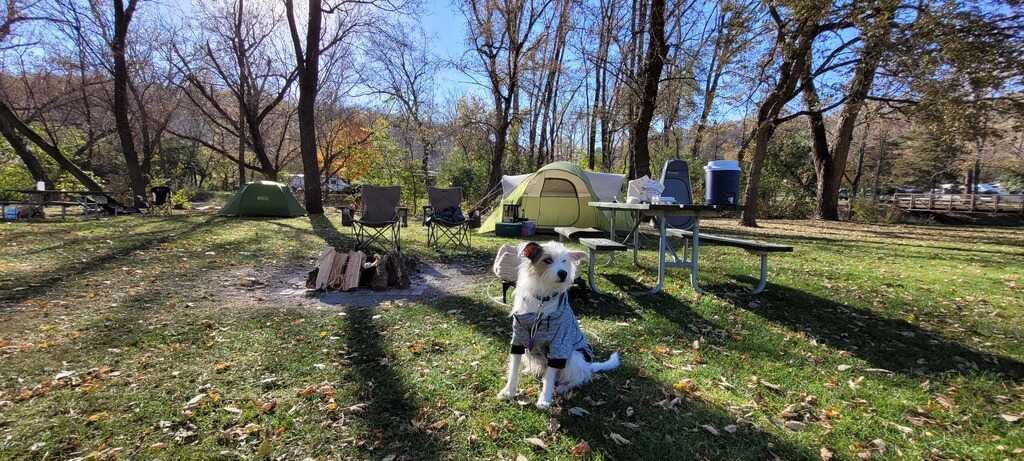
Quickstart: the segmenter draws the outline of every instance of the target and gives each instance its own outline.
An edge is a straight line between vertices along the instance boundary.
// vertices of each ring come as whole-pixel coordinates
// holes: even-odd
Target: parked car
[[[1003,193],[998,185],[985,183],[975,185],[975,190],[978,195],[979,194],[997,195]]]

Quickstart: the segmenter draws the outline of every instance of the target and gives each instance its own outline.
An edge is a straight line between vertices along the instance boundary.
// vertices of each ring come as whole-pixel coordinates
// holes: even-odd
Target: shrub
[[[882,205],[872,199],[861,197],[850,199],[850,205],[852,212],[851,220],[856,222],[867,223],[888,224],[900,222],[904,220],[904,213],[900,208],[886,205]]]
[[[184,187],[173,192],[170,198],[170,204],[175,209],[192,209],[191,200],[196,191],[189,187]]]

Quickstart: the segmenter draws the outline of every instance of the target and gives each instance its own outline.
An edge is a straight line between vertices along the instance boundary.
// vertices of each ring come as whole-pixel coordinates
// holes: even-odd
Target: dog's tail
[[[591,372],[599,372],[613,370],[617,368],[620,364],[619,356],[618,352],[614,352],[609,358],[609,359],[603,362],[594,362],[590,364]]]

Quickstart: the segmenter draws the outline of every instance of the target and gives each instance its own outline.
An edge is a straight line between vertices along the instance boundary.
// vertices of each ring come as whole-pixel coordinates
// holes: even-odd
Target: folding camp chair
[[[446,246],[470,250],[469,220],[465,218],[461,211],[460,207],[463,197],[462,188],[428,188],[428,204],[425,208],[425,219],[424,224],[427,228],[427,244],[436,249]]]
[[[660,181],[664,188],[661,197],[673,197],[678,205],[692,205],[693,203],[690,179],[687,162],[680,159],[673,159],[665,162],[662,172]],[[695,220],[693,216],[670,216],[665,218],[668,228],[686,231],[692,230]],[[668,250],[678,259],[675,248],[668,242]],[[684,240],[682,254],[687,254],[688,241]]]
[[[380,186],[364,185],[361,189],[361,201],[358,219],[353,219],[353,229],[358,249],[364,249],[376,243],[384,252],[389,248],[393,248],[395,252],[400,252],[400,227],[399,214],[401,191],[399,186]]]

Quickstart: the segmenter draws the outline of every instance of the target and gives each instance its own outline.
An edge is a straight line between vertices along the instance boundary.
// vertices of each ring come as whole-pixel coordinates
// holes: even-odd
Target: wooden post
[[[928,209],[930,210],[934,209],[934,193],[933,191],[929,193],[929,200]]]
[[[996,194],[994,198],[993,204],[993,208],[994,212],[998,213],[999,211],[1000,195]]]

